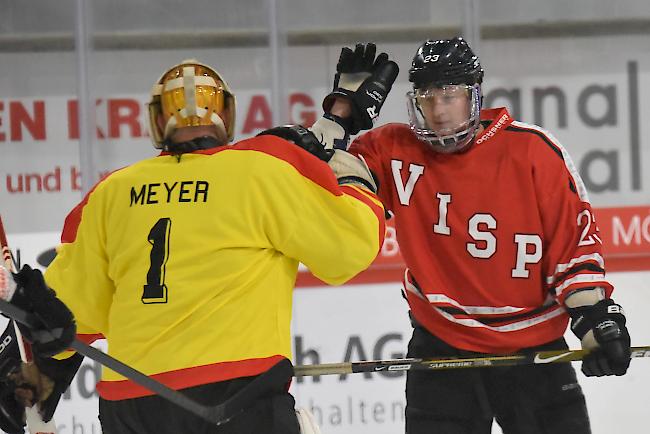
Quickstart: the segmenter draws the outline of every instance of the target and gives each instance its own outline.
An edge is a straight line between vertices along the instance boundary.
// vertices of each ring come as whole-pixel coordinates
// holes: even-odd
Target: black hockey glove
[[[293,143],[327,163],[333,171],[340,185],[347,184],[356,184],[368,189],[375,193],[377,192],[377,182],[365,162],[365,161],[347,152],[340,149],[325,149],[323,145],[311,131],[299,125],[289,125],[269,129],[258,134],[258,136],[267,135],[273,135],[284,139]]]
[[[39,401],[39,411],[44,421],[46,422],[52,419],[61,397],[69,387],[76,374],[79,369],[84,358],[81,354],[76,353],[67,359],[60,360],[52,358],[47,358],[35,357],[34,361],[41,375],[50,379],[53,383],[53,387],[50,394]]]
[[[323,145],[310,130],[298,125],[287,125],[285,126],[275,127],[261,132],[257,136],[270,135],[276,136],[293,143],[320,159],[328,163],[333,153],[333,150],[325,149]]]
[[[0,429],[9,434],[24,433],[25,419],[25,406],[18,402],[15,395],[16,385],[14,381],[9,378],[9,376],[20,370],[21,362],[19,358],[11,357],[5,358],[3,354],[3,358],[0,364]]]
[[[76,354],[67,359],[61,360],[36,356],[33,363],[25,363],[19,361],[11,366],[5,364],[1,371],[2,375],[0,383],[0,428],[9,433],[23,433],[23,428],[25,424],[25,408],[38,404],[40,414],[45,422],[51,420],[62,395],[70,385],[83,360],[83,356]]]
[[[26,265],[14,276],[17,288],[10,302],[14,305],[33,315],[38,323],[27,325],[18,323],[20,329],[24,336],[32,345],[32,351],[43,357],[50,357],[67,349],[76,336],[76,326],[73,315],[64,303],[56,297],[56,293],[47,286],[40,271]]]
[[[605,299],[591,306],[585,306],[569,309],[569,313],[572,319],[571,328],[575,335],[581,340],[583,349],[590,351],[583,359],[582,372],[587,376],[624,375],[629,367],[631,354],[630,345],[630,337],[626,325],[626,320],[622,307],[610,299]]]
[[[362,130],[366,130],[372,127],[399,72],[399,68],[397,64],[389,59],[387,53],[381,53],[375,59],[376,49],[375,44],[371,43],[364,44],[358,43],[353,50],[345,46],[341,51],[333,86],[333,91],[323,100],[323,108],[326,113],[330,111],[336,97],[343,97],[348,99],[352,107],[352,114],[350,120],[348,134],[356,134]]]

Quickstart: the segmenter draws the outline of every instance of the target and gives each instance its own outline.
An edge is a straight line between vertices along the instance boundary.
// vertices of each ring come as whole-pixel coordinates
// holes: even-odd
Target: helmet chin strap
[[[443,146],[437,146],[436,148],[439,152],[448,153],[455,153],[464,151],[472,141],[475,135],[475,130],[468,129],[462,132],[456,134],[452,136],[440,137],[436,141]]]
[[[469,127],[462,131],[452,134],[444,136],[437,136],[433,134],[425,135],[421,133],[417,136],[422,140],[428,142],[437,152],[444,153],[455,153],[462,152],[469,148],[470,145],[476,135],[478,128],[474,125],[470,125]]]

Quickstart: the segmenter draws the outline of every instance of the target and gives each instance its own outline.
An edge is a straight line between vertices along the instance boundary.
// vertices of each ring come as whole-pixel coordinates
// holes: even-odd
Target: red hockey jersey
[[[362,155],[379,180],[379,196],[394,216],[398,243],[408,268],[405,274],[405,292],[414,318],[429,331],[456,348],[487,353],[506,353],[552,341],[564,335],[569,318],[562,304],[567,295],[580,288],[601,287],[610,295],[613,287],[606,280],[598,230],[583,182],[565,149],[550,134],[539,127],[514,121],[505,108],[482,110],[483,129],[468,152],[456,154],[437,153],[417,138],[406,124],[389,124],[366,133],[355,140],[349,151]]]

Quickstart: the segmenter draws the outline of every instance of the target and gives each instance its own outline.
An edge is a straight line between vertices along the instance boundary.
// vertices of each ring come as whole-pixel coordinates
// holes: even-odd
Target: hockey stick
[[[26,424],[29,431],[34,434],[57,434],[56,424],[52,418],[48,423],[44,421],[39,412],[37,406],[25,407]],[[17,270],[9,246],[1,217],[0,218],[0,248],[2,252],[3,262],[9,271],[16,272]],[[24,362],[30,362],[32,358],[31,350],[28,342],[24,340],[17,325],[14,321],[10,321],[7,327],[13,327],[21,359]]]
[[[216,425],[224,424],[239,412],[250,405],[269,388],[273,387],[278,379],[289,379],[293,373],[291,364],[287,359],[283,359],[267,371],[258,376],[245,387],[221,404],[214,406],[207,406],[199,403],[176,391],[105,353],[75,338],[70,347],[79,353],[94,360],[108,368],[192,413]],[[0,297],[0,312],[14,321],[30,326],[39,325],[39,320],[35,317]],[[0,240],[2,241],[3,257],[8,258],[11,263],[8,269],[15,271],[6,239],[5,232],[0,219]],[[34,434],[45,434],[56,433],[56,430],[48,431],[33,431]]]
[[[274,378],[290,378],[292,371],[291,363],[285,358],[269,370],[257,377],[245,388],[221,404],[214,406],[207,406],[199,403],[189,398],[180,392],[176,391],[105,353],[75,338],[70,348],[85,356],[90,358],[173,403],[202,418],[216,425],[220,425],[227,422],[241,410],[251,405],[260,394],[251,391],[264,391],[274,383]],[[38,324],[38,320],[30,314],[5,300],[0,299],[0,311],[10,318],[27,326],[33,326]]]
[[[327,375],[339,375],[357,373],[414,370],[434,370],[468,368],[510,366],[579,361],[588,353],[584,350],[555,350],[553,351],[543,351],[526,354],[498,355],[469,358],[456,358],[422,359],[412,358],[324,364],[295,366],[294,371],[296,377]],[[631,347],[631,358],[650,357],[650,346]]]

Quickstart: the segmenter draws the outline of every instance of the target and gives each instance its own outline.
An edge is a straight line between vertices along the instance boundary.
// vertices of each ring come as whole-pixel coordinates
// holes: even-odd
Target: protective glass
[[[411,91],[406,94],[410,127],[419,138],[430,144],[436,151],[446,153],[458,152],[466,148],[472,141],[480,120],[480,84],[469,85],[454,85],[432,86]]]

